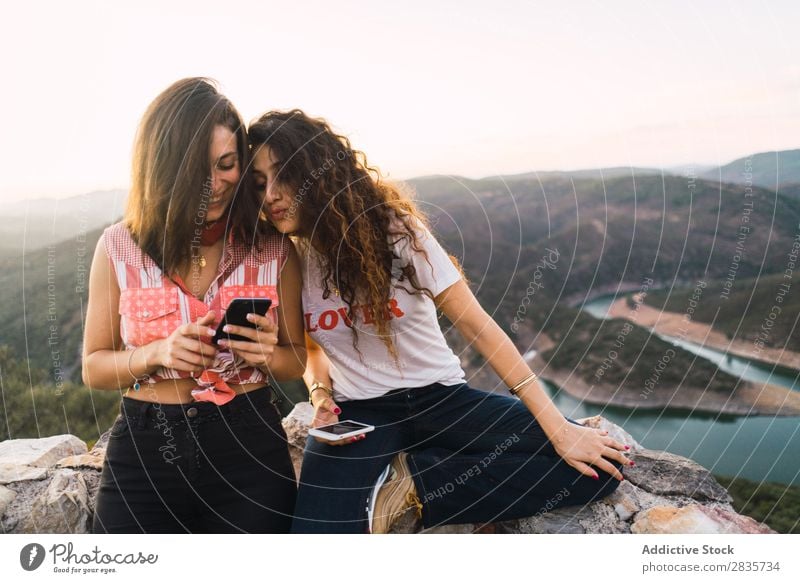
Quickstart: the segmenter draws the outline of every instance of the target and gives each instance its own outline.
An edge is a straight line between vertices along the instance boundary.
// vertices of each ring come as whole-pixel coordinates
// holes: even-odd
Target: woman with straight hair
[[[294,247],[264,220],[260,198],[241,178],[249,160],[246,133],[239,113],[208,78],[187,78],[174,83],[152,102],[142,118],[135,141],[131,187],[123,220],[104,230],[92,262],[84,341],[83,380],[92,389],[124,391],[119,415],[111,430],[96,503],[94,533],[253,532],[288,532],[296,496],[295,476],[269,376],[281,381],[301,377],[307,355],[303,340],[299,264]],[[232,300],[238,298],[269,298],[273,304],[266,315],[250,314],[255,327],[238,330],[243,340],[222,339],[217,346],[210,341]]]
[[[532,515],[559,506],[584,504],[612,493],[623,478],[620,468],[631,463],[623,453],[627,447],[600,431],[564,417],[549,398],[510,339],[480,306],[456,265],[432,235],[419,208],[366,163],[366,157],[325,122],[296,111],[267,113],[249,127],[254,181],[262,193],[269,219],[279,232],[296,236],[303,272],[303,299],[308,365],[304,376],[315,411],[315,428],[348,419],[376,426],[373,432],[333,442],[308,438],[292,532],[388,532],[402,514],[416,511],[425,527],[454,523],[488,522]],[[438,323],[439,309],[497,373],[515,397],[488,393],[468,386],[459,359],[448,346]]]

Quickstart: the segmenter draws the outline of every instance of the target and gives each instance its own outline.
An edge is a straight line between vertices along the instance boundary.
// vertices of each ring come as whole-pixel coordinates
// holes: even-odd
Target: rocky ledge
[[[736,512],[731,505],[732,498],[707,469],[684,457],[644,448],[623,430],[600,416],[583,420],[587,425],[607,429],[613,437],[631,447],[630,456],[637,464],[625,471],[626,479],[611,496],[585,506],[565,506],[528,518],[496,523],[452,525],[425,530],[410,513],[399,522],[394,531],[404,533],[677,533],[704,534],[727,533],[774,533],[769,527]],[[0,533],[85,533],[89,531],[108,436],[106,432],[89,452],[84,442],[72,435],[61,435],[38,439],[8,440],[0,443]],[[298,405],[283,421],[298,476],[311,415],[308,403]]]

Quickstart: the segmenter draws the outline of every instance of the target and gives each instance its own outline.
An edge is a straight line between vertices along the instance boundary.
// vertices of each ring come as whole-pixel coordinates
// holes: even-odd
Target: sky
[[[133,137],[138,121],[150,101],[173,81],[186,76],[212,76],[248,122],[266,110],[299,107],[312,115],[325,117],[390,178],[402,179],[431,174],[461,175],[474,178],[539,170],[619,166],[672,167],[689,163],[721,164],[753,152],[800,148],[800,35],[795,34],[800,12],[799,2],[609,1],[530,2],[410,1],[400,3],[295,1],[71,2],[16,3],[5,8],[0,31],[0,106],[6,114],[0,152],[0,203],[43,197],[65,197],[95,190],[127,187]]]

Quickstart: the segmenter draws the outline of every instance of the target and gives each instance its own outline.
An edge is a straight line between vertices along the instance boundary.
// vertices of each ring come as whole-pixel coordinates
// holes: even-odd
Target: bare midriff
[[[191,391],[198,386],[192,378],[185,379],[168,379],[152,384],[142,384],[140,390],[136,391],[129,387],[123,396],[133,399],[163,404],[187,404],[199,402],[193,399]],[[229,387],[238,395],[266,386],[266,382],[258,383],[236,384],[228,383]]]

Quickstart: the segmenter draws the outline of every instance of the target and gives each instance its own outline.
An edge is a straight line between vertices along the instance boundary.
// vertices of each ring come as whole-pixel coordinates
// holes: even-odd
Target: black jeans
[[[123,398],[120,415],[112,427],[98,492],[92,529],[93,533],[226,533],[230,532],[285,533],[290,529],[297,491],[295,477],[280,416],[272,400],[272,388],[263,387],[237,396],[222,407],[209,402],[168,405]]]
[[[585,505],[611,494],[620,482],[598,467],[599,481],[584,476],[559,456],[536,419],[520,400],[474,389],[466,384],[451,386],[435,384],[424,387],[396,391],[378,398],[339,402],[342,412],[338,417],[375,425],[375,430],[358,442],[342,446],[322,445],[309,436],[306,446],[292,533],[362,533],[367,531],[366,507],[371,490],[381,472],[397,453],[406,450],[418,496],[423,504],[422,521],[425,527],[457,523],[491,522],[541,514],[557,507]],[[621,471],[621,462],[608,460]]]

